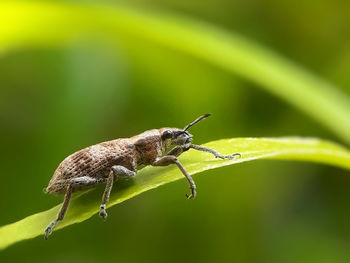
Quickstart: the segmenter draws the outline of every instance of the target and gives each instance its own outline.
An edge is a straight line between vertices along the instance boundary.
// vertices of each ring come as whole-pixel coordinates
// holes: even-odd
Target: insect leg
[[[105,208],[106,210],[106,203],[108,202],[111,190],[113,185],[114,179],[114,172],[111,170],[109,175],[107,179],[106,186],[103,195],[102,199],[102,203],[100,206],[100,210],[99,214],[101,217],[101,218],[105,220],[107,218],[107,214]]]
[[[190,196],[186,194],[186,197],[189,199],[196,197],[196,186],[191,176],[190,176],[182,165],[176,157],[177,156],[171,155],[167,155],[158,159],[154,162],[151,164],[154,166],[167,166],[171,164],[176,164],[186,178],[189,183],[191,192]]]
[[[183,146],[177,146],[172,149],[172,150],[167,153],[167,155],[172,155],[177,157],[181,155],[184,152],[190,149],[190,146],[189,145],[185,145]]]
[[[110,195],[114,181],[114,180],[118,180],[119,177],[124,178],[129,178],[135,176],[136,173],[120,165],[115,165],[117,166],[113,166],[111,170],[107,179],[106,186],[103,195],[102,199],[102,203],[100,206],[100,210],[99,215],[105,220],[107,217],[106,209],[106,205],[109,200]]]
[[[59,220],[62,220],[65,214],[68,207],[72,192],[72,187],[73,183],[69,183],[69,184],[67,187],[65,195],[64,202],[58,214],[57,218],[50,223],[47,227],[45,231],[45,239],[47,240],[49,235],[51,234],[52,230],[55,226]]]
[[[212,154],[217,158],[224,159],[234,159],[236,155],[237,156],[241,157],[241,154],[239,153],[237,153],[229,155],[222,155],[218,152],[216,150],[201,146],[192,144],[188,147],[190,148],[201,151],[208,152]]]
[[[48,239],[48,237],[51,233],[57,222],[63,220],[65,214],[67,210],[73,190],[74,190],[74,186],[83,185],[94,185],[100,183],[101,183],[101,179],[97,179],[86,176],[82,176],[84,177],[75,178],[70,181],[67,186],[63,204],[58,214],[57,218],[50,223],[45,230],[45,239]]]

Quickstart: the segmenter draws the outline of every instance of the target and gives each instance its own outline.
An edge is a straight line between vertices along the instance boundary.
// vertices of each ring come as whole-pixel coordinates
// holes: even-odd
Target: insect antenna
[[[204,119],[212,115],[208,113],[206,114],[205,114],[199,117],[195,120],[186,126],[185,127],[183,130],[184,131],[188,130],[190,127]]]

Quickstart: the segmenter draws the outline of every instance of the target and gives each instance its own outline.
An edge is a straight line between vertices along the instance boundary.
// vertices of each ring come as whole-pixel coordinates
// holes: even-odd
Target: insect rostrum
[[[168,127],[164,128],[149,130],[130,138],[122,138],[93,145],[74,153],[63,160],[59,165],[45,190],[49,194],[65,194],[63,205],[58,214],[57,218],[50,223],[45,230],[45,240],[50,235],[57,222],[63,219],[68,207],[71,196],[73,192],[96,186],[97,184],[106,183],[99,214],[103,219],[107,218],[106,207],[110,194],[114,182],[121,178],[130,178],[136,175],[137,169],[140,165],[165,166],[172,164],[177,165],[180,170],[189,182],[191,194],[185,196],[190,199],[196,197],[196,186],[193,180],[177,158],[181,154],[190,149],[208,152],[221,159],[234,158],[241,155],[237,153],[230,155],[223,155],[212,149],[192,144],[192,135],[186,131],[192,126],[211,114],[206,114],[201,116],[189,124],[184,129],[172,128]]]

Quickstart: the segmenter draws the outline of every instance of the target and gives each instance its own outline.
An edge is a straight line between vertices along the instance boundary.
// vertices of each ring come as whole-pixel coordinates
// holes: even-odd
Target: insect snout
[[[194,136],[191,135],[187,137],[185,143],[186,144],[193,142],[192,141],[192,137]]]
[[[176,138],[176,144],[178,145],[182,145],[187,144],[192,142],[192,138],[193,136],[187,132],[181,132]]]

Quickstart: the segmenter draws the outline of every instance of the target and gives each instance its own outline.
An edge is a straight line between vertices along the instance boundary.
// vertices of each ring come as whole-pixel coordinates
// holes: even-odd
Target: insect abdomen
[[[62,161],[56,170],[46,189],[46,193],[65,193],[66,182],[71,179],[86,176],[97,179],[102,178],[106,178],[108,175],[112,166],[117,165],[121,165],[129,169],[134,170],[136,161],[133,159],[135,149],[131,143],[129,143],[129,139],[119,139],[111,141],[105,142],[88,147],[72,154]]]

